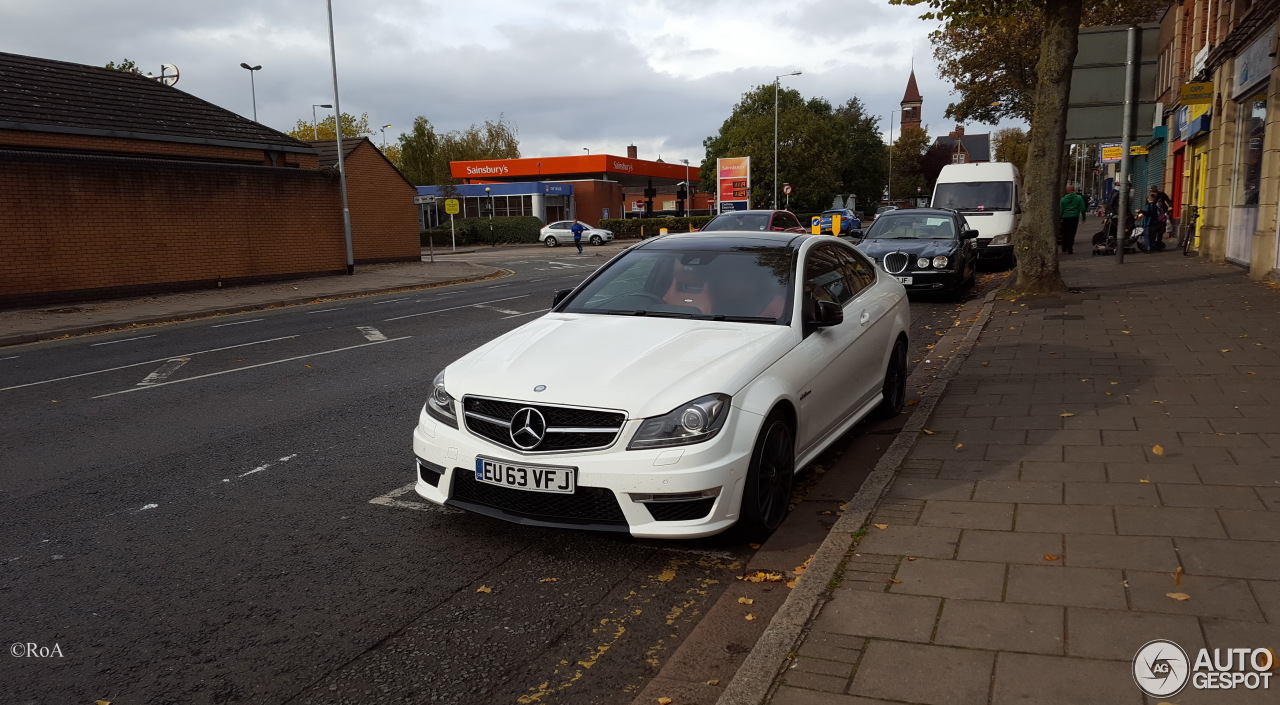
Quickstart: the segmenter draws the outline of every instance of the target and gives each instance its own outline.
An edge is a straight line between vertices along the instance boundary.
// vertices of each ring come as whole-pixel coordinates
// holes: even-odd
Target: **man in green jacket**
[[[1060,240],[1062,252],[1066,254],[1073,254],[1074,243],[1079,223],[1084,220],[1087,209],[1087,204],[1081,195],[1075,192],[1075,185],[1068,185],[1066,195],[1060,200],[1061,233]]]

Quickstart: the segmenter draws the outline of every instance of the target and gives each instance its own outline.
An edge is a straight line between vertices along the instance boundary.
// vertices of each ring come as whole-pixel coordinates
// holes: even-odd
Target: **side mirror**
[[[557,306],[572,293],[573,289],[563,289],[553,292],[552,309]]]
[[[975,239],[979,237],[979,230],[970,229],[962,232],[961,237],[962,240],[967,239]]]
[[[837,325],[843,322],[843,308],[837,303],[825,301],[817,301],[815,307],[815,319],[814,324],[818,327],[829,327]]]

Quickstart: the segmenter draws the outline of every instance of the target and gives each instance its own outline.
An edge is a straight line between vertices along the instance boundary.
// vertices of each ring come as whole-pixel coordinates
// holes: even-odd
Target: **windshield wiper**
[[[718,314],[707,314],[703,315],[692,316],[697,320],[705,320],[731,322],[775,323],[777,319],[773,317],[757,316],[741,316]]]
[[[692,318],[693,314],[687,313],[640,310],[607,310],[601,312],[606,314],[613,315],[641,316],[652,317],[685,318]]]

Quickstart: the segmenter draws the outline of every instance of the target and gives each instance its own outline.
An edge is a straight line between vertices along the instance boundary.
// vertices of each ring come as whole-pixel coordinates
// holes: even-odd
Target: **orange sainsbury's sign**
[[[749,208],[750,185],[750,157],[740,157],[738,158],[717,158],[717,200],[720,212],[736,210],[745,210]]]

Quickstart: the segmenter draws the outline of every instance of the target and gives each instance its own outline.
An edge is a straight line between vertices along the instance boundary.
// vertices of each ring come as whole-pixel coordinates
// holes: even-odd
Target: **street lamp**
[[[318,141],[318,126],[315,108],[320,107],[328,109],[332,109],[332,104],[313,104],[313,140]],[[336,116],[335,118],[335,128],[336,126]]]
[[[385,153],[386,146],[385,133],[386,128],[392,127],[391,123],[390,124],[384,125],[380,128],[382,135],[382,151]]]
[[[333,87],[335,118],[335,132],[343,217],[344,235],[347,274],[352,276],[355,272],[350,215],[347,190],[340,121],[341,114],[339,96],[336,62],[336,54],[333,23],[332,0],[327,0],[328,29]]]
[[[484,190],[489,200],[489,226],[491,238],[491,247],[497,246],[493,228],[494,210],[494,202],[490,187],[486,186]]]
[[[796,71],[791,73],[775,76],[775,120],[774,151],[773,160],[774,164],[773,187],[773,208],[777,210],[778,192],[778,98],[780,79],[782,77],[802,75],[800,71]]]
[[[256,88],[254,84],[254,72],[262,69],[262,65],[251,66],[247,63],[241,62],[240,67],[249,71],[251,78],[251,92],[253,103],[253,118],[255,122],[257,122],[256,109]]]
[[[585,147],[583,148],[587,155],[590,155],[590,149]]]
[[[685,186],[686,196],[684,200],[684,206],[683,210],[686,217],[690,216],[690,203],[692,200],[692,193],[689,168],[689,161],[687,158],[679,160],[686,166],[686,178],[684,184]]]
[[[889,153],[889,167],[887,195],[889,203],[893,204],[892,187],[892,174],[893,140],[893,115],[896,113],[902,113],[901,109],[891,110],[891,117],[889,122],[890,132],[890,137],[888,153]]]

